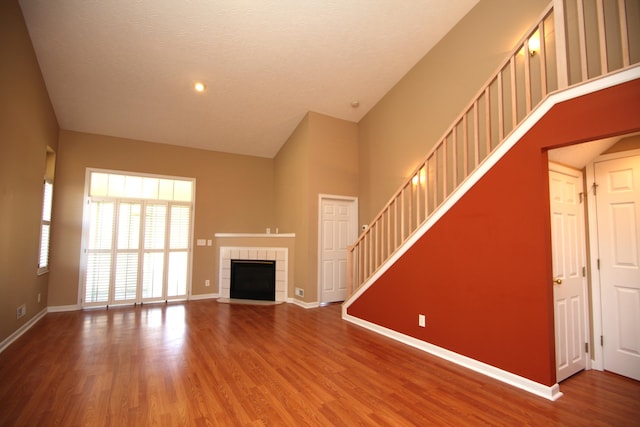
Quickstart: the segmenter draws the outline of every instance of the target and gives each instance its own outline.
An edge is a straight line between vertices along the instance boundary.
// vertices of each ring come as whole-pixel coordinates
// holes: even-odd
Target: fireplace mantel
[[[295,237],[295,233],[281,233],[283,234],[275,233],[215,233],[215,238],[291,238]]]

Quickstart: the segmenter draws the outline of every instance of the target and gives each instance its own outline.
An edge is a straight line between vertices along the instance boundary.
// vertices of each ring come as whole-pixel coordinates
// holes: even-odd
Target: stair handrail
[[[445,201],[449,196],[517,127],[549,94],[631,65],[625,0],[617,0],[621,57],[621,66],[616,69],[610,66],[604,13],[605,9],[603,0],[596,0],[597,27],[600,55],[600,70],[591,76],[588,64],[587,33],[590,29],[585,18],[585,0],[553,0],[544,10],[536,22],[519,41],[515,47],[437,142],[348,250],[347,269],[347,294],[351,295],[388,260]],[[571,81],[566,23],[567,1],[575,2],[578,29],[576,42],[579,47],[579,75]],[[546,31],[552,20],[555,39]],[[551,47],[556,53],[555,57],[547,58],[547,52]],[[510,109],[505,110],[505,96],[509,97]],[[524,81],[518,81],[521,73]],[[540,45],[531,42],[537,39]],[[449,154],[452,161],[448,164]]]

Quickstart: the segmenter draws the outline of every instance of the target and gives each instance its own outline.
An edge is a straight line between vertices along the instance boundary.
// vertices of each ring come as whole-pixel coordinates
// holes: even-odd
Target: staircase
[[[527,32],[504,62],[482,88],[436,144],[348,251],[347,306],[387,268],[440,217],[452,206],[468,186],[472,185],[492,165],[491,157],[504,148],[503,143],[518,132],[519,128],[545,100],[568,89],[629,69],[639,70],[640,56],[640,42],[636,0],[554,0],[544,11],[536,24]]]

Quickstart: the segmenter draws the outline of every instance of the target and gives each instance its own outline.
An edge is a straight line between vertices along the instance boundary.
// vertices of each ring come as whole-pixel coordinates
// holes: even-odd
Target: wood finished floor
[[[592,371],[583,372],[561,383],[562,398],[552,403],[340,320],[339,305],[307,310],[291,304],[260,306],[220,304],[212,300],[169,304],[48,314],[0,355],[0,426],[99,425],[122,426],[180,425],[191,426],[304,426],[504,425],[513,426],[621,426],[640,425],[640,383],[614,374]]]

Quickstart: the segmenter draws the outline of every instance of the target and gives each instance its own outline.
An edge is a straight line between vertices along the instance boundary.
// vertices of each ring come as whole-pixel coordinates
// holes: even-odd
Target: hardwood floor
[[[329,425],[343,426],[364,425],[452,425],[615,426],[640,424],[640,382],[608,373],[587,370],[561,383],[562,398],[552,403],[340,320],[339,305],[307,310],[291,304],[260,306],[221,304],[212,300],[48,314],[0,355],[0,426],[97,425],[125,426],[172,425],[204,426]]]

